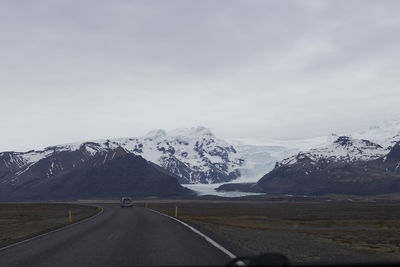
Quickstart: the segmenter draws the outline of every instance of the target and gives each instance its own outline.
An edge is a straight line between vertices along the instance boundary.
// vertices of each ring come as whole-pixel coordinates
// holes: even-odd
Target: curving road
[[[75,267],[82,266],[104,266],[171,265],[224,265],[230,260],[229,256],[214,246],[205,239],[177,221],[159,214],[147,209],[135,207],[122,209],[116,205],[105,205],[103,213],[89,220],[11,247],[0,250],[0,266],[71,266]]]

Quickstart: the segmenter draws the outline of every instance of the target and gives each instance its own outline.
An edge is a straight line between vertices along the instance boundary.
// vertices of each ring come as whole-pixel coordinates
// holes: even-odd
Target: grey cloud
[[[238,137],[257,138],[261,137],[284,138],[307,137],[360,127],[386,119],[398,117],[399,81],[400,5],[398,1],[166,1],[59,1],[2,1],[0,12],[0,116],[3,130],[0,135],[0,150],[36,148],[52,144],[97,138],[140,135],[153,128],[189,127],[195,125],[205,125],[222,137]]]

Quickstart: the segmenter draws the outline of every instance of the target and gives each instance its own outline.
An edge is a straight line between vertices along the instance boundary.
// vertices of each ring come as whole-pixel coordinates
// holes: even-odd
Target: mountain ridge
[[[27,179],[40,176],[49,177],[59,174],[60,172],[73,169],[98,154],[121,147],[125,152],[141,156],[153,163],[155,167],[175,177],[181,184],[192,183],[256,182],[264,175],[278,166],[294,164],[303,157],[307,157],[316,163],[320,159],[347,162],[361,160],[367,161],[386,155],[397,139],[400,140],[400,122],[396,121],[390,123],[386,122],[381,126],[375,126],[365,131],[347,135],[340,135],[334,134],[327,136],[304,140],[278,141],[263,145],[253,145],[232,140],[228,142],[218,138],[206,127],[180,128],[168,131],[161,129],[152,130],[142,137],[105,139],[51,146],[41,150],[32,150],[25,152],[0,152],[0,184],[17,184],[19,179]],[[35,166],[42,160],[41,167]],[[364,137],[375,137],[370,140]]]
[[[48,159],[48,170],[42,170],[46,175],[51,176],[66,169],[72,169],[100,153],[110,151],[118,147],[131,154],[139,155],[160,166],[168,172],[178,178],[181,183],[214,183],[232,181],[240,176],[239,167],[243,165],[244,160],[240,158],[234,147],[226,142],[214,136],[208,128],[201,127],[174,129],[169,133],[164,130],[152,130],[145,136],[134,138],[123,138],[107,139],[60,145],[46,147],[42,150],[32,150],[25,152],[0,152],[0,183],[11,183],[35,171],[37,163]]]
[[[0,199],[8,201],[13,200],[64,200],[84,198],[119,198],[122,196],[145,197],[149,196],[160,197],[183,196],[189,196],[194,195],[192,191],[181,186],[176,179],[165,172],[162,172],[151,163],[140,156],[128,153],[120,147],[110,151],[98,153],[93,157],[89,158],[74,169],[70,169],[47,177],[39,176],[29,176],[9,184],[3,183],[0,187],[1,194]],[[44,158],[34,167],[38,169],[38,173],[44,173],[39,170],[46,165],[45,161],[50,159]],[[59,153],[69,153],[64,151]]]
[[[238,191],[273,194],[312,195],[337,194],[362,195],[374,195],[400,192],[400,141],[391,147],[388,153],[376,158],[370,158],[368,161],[363,158],[355,159],[350,156],[342,158],[322,157],[316,158],[310,157],[305,153],[300,153],[296,156],[294,161],[277,163],[274,169],[263,176],[257,183],[241,184],[234,183],[221,185],[217,190],[220,191]],[[350,138],[339,137],[337,141],[341,145],[347,146]],[[376,146],[373,143],[365,142],[369,145]]]

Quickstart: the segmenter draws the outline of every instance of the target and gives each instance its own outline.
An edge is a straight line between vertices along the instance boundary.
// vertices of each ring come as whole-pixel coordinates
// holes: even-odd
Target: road
[[[204,238],[180,223],[172,219],[159,214],[148,209],[136,207],[122,209],[116,205],[104,205],[102,214],[86,221],[34,239],[0,251],[0,266],[65,266],[72,267],[87,266],[104,266],[171,265],[224,265],[230,260],[229,256],[214,246]]]

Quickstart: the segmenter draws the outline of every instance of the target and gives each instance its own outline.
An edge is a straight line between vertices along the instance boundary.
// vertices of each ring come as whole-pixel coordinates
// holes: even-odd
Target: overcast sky
[[[208,127],[218,136],[224,138],[302,138],[358,129],[381,121],[400,117],[400,1],[305,1],[207,1],[203,0],[193,1],[111,1],[107,0],[81,1],[62,0],[36,1],[0,0],[0,150],[25,150],[63,143],[113,137],[136,137],[156,128],[169,129],[202,125]]]

